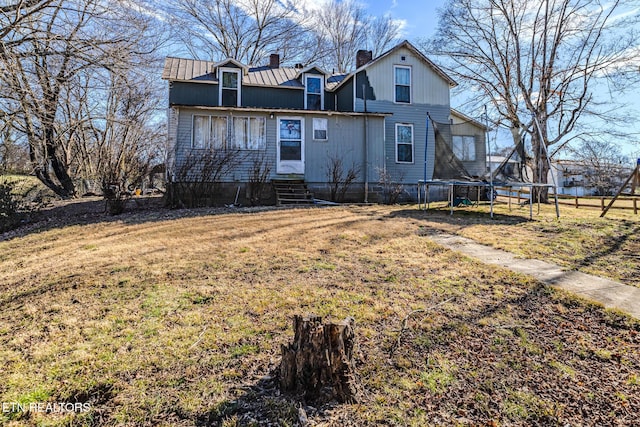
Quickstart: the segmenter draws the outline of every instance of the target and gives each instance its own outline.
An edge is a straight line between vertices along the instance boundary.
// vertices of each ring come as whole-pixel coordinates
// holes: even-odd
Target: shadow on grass
[[[450,225],[458,226],[484,224],[491,225],[517,225],[523,223],[529,222],[529,219],[520,215],[513,215],[495,214],[492,219],[488,213],[468,210],[456,210],[452,216],[448,209],[432,209],[428,210],[412,209],[408,209],[398,210],[388,214],[388,218],[407,218],[419,220],[423,220]]]
[[[599,247],[600,249],[594,251],[577,263],[578,268],[583,267],[587,267],[597,262],[601,259],[624,251],[623,247],[631,240],[640,240],[640,227],[635,223],[627,221],[624,221],[619,233],[604,239]]]
[[[238,426],[263,425],[306,425],[302,420],[308,415],[315,415],[316,408],[308,406],[304,407],[302,402],[291,395],[281,394],[279,390],[279,378],[277,369],[269,375],[262,378],[252,385],[236,388],[240,395],[237,399],[224,401],[210,411],[195,416],[195,426],[219,426],[223,425]]]
[[[59,205],[32,213],[29,220],[20,227],[0,234],[0,241],[5,241],[31,234],[69,226],[116,222],[121,222],[127,224],[139,224],[163,221],[174,219],[235,213],[252,213],[271,210],[288,209],[284,207],[269,206],[247,207],[214,207],[183,209],[171,209],[166,207],[162,197],[154,196],[135,197],[128,201],[124,213],[117,215],[110,215],[106,212],[104,199],[98,197],[68,201]]]

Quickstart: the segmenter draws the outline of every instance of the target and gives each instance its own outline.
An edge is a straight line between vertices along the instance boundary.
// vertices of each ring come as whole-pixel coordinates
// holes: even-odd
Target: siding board
[[[169,94],[169,101],[170,105],[199,106],[203,106],[210,107],[218,105],[218,84],[189,83],[187,82],[172,82]]]

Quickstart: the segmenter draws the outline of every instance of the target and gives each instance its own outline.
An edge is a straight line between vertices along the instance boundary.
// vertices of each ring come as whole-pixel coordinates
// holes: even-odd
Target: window
[[[305,109],[310,110],[322,110],[323,108],[324,93],[323,88],[323,78],[319,76],[315,76],[305,75]]]
[[[192,148],[202,149],[208,147],[209,133],[208,129],[209,125],[209,116],[197,116],[193,116]]]
[[[453,151],[457,158],[463,161],[476,161],[475,136],[452,136],[453,146]]]
[[[266,134],[265,130],[266,124],[266,118],[262,117],[233,117],[232,134],[232,140],[233,148],[244,150],[258,150],[266,148]]]
[[[325,118],[313,118],[313,140],[327,140],[327,130],[328,120]]]
[[[413,124],[396,124],[396,162],[401,163],[413,163]]]
[[[224,106],[240,106],[241,71],[237,69],[227,69],[221,68],[219,72],[219,105]]]
[[[211,117],[211,124],[210,143],[210,147],[214,149],[225,149],[227,144],[227,117]]]
[[[226,148],[227,142],[227,118],[214,116],[194,115],[193,119],[192,148],[203,149],[209,148],[218,149],[222,149]]]
[[[394,66],[395,88],[395,102],[400,103],[411,103],[411,68],[402,66]]]

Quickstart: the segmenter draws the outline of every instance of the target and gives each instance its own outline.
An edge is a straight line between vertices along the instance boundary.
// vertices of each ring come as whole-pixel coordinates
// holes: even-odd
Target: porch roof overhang
[[[361,117],[359,116],[378,117],[389,117],[394,115],[391,113],[384,113],[378,112],[374,113],[370,112],[347,112],[323,110],[286,109],[280,108],[267,108],[245,107],[235,107],[217,106],[213,107],[203,106],[196,106],[177,104],[172,104],[171,107],[184,108],[206,111],[210,111],[248,113],[284,114],[311,115],[342,116]]]

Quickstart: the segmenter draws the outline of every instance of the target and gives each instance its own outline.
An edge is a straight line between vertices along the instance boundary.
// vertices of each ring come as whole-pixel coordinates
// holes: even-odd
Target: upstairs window
[[[219,105],[224,106],[240,106],[241,71],[237,69],[227,69],[221,68],[219,74],[220,90],[219,97]]]
[[[476,161],[475,136],[452,136],[453,146],[453,151],[457,158],[463,161]]]
[[[305,109],[310,110],[322,110],[324,106],[323,107],[324,96],[323,79],[321,76],[317,76],[305,75]]]
[[[411,103],[411,68],[403,66],[394,66],[395,98],[395,103]]]

